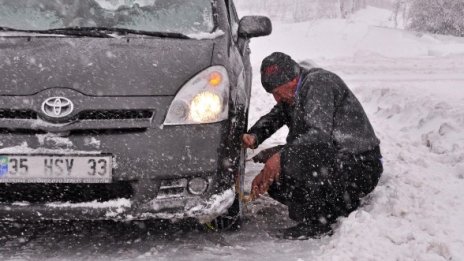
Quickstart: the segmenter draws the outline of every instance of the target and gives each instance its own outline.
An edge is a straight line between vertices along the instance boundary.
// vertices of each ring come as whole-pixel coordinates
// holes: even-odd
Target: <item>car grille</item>
[[[81,120],[109,120],[120,119],[124,120],[135,119],[148,119],[153,117],[153,111],[145,110],[117,110],[115,111],[85,111],[78,114],[78,118]]]
[[[160,187],[157,197],[157,199],[174,198],[182,197],[185,196],[187,184],[187,179],[176,179],[172,180],[163,180]]]
[[[0,119],[37,119],[37,113],[31,110],[0,110]]]
[[[77,203],[94,201],[103,202],[114,199],[123,198],[131,198],[133,195],[133,190],[130,182],[117,182],[109,184],[0,184],[0,202],[5,203],[24,202],[35,203],[64,202]]]
[[[84,111],[79,113],[76,118],[80,120],[120,120],[143,119],[148,119],[153,118],[154,112],[149,110],[94,110],[92,111]],[[38,115],[35,111],[29,110],[0,110],[0,119],[38,119]]]

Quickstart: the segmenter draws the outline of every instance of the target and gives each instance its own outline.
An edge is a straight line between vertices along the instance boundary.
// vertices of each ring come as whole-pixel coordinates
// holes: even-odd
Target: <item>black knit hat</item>
[[[279,52],[275,52],[270,55],[263,60],[261,67],[261,81],[264,88],[267,92],[271,93],[277,87],[281,85],[289,82],[296,78],[299,75],[300,71],[299,65],[289,56],[283,53]]]

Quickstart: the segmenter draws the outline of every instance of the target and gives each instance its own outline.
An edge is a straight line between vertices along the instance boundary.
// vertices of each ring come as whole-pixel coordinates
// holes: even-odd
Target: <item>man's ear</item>
[[[291,89],[296,90],[298,84],[299,78],[300,77],[296,77],[296,78],[292,80],[290,85]]]

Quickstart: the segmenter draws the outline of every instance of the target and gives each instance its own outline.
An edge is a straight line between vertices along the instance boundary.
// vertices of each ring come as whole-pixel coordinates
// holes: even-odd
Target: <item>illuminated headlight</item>
[[[169,109],[165,120],[164,125],[173,125],[196,124],[219,122],[228,118],[229,98],[229,90],[230,86],[227,71],[223,66],[213,66],[201,72],[184,85],[174,99]]]
[[[196,195],[200,195],[207,191],[208,185],[208,181],[202,178],[192,178],[188,183],[188,189],[191,194]]]
[[[201,123],[215,121],[218,117],[222,110],[222,102],[220,97],[214,93],[210,92],[203,92],[196,95],[193,99],[191,103],[190,110],[190,116],[193,121]]]

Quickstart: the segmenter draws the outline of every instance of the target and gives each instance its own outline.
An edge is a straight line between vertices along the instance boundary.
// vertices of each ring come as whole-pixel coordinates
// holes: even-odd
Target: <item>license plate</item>
[[[0,183],[112,183],[112,156],[81,156],[65,155],[61,156],[53,155],[0,155]]]

